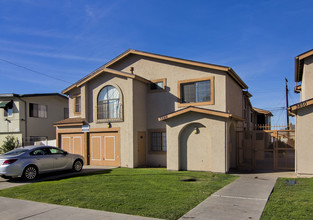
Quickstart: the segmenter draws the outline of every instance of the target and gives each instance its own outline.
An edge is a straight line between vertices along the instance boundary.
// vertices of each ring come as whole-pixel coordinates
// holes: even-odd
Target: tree
[[[20,146],[20,144],[18,138],[9,135],[4,138],[7,140],[3,141],[3,143],[0,149],[0,153],[2,154],[12,150]]]

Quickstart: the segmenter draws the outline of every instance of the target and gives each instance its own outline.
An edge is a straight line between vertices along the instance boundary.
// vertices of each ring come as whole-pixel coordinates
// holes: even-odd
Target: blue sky
[[[271,119],[274,124],[283,123],[286,117],[282,108],[285,106],[285,76],[289,81],[290,97],[289,102],[293,104],[299,101],[299,96],[293,93],[294,81],[294,57],[313,48],[313,15],[313,0],[292,1],[280,0],[244,1],[174,0],[170,1],[162,0],[95,0],[91,1],[75,0],[70,1],[62,0],[19,0],[0,0],[0,60],[0,72],[1,82],[0,93],[41,93],[60,92],[68,86],[126,50],[130,48],[171,56],[232,67],[249,87],[253,106],[271,110],[275,116]],[[50,78],[14,65],[12,63],[54,77]]]

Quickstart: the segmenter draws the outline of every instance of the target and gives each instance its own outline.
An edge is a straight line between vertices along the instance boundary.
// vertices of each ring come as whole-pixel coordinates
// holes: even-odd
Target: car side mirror
[[[63,155],[67,155],[69,153],[65,151],[64,151]]]

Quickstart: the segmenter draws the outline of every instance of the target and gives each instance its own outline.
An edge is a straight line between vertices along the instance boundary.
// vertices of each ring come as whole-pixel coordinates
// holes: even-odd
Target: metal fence
[[[265,169],[276,170],[295,170],[295,130],[271,130],[267,129],[265,130],[243,131],[237,131],[238,149],[238,168],[240,169],[261,170]]]

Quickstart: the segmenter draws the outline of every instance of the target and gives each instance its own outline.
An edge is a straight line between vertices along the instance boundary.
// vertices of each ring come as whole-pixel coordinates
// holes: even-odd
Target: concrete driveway
[[[4,179],[0,177],[0,190],[3,189],[17,186],[36,182],[47,181],[55,180],[64,179],[76,176],[89,175],[94,175],[98,172],[110,172],[110,170],[115,167],[111,167],[91,166],[84,166],[83,170],[80,172],[74,172],[70,170],[68,171],[62,171],[44,174],[39,175],[39,176],[36,180],[32,181],[26,181],[21,178],[17,178],[10,180]]]

